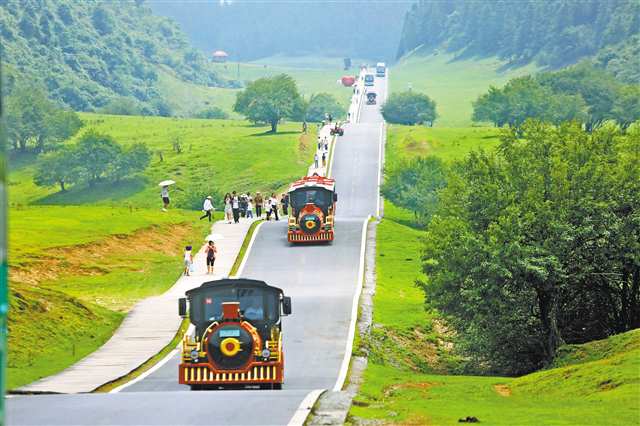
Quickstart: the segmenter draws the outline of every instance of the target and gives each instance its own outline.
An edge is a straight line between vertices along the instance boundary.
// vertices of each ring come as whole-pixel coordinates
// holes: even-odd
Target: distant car
[[[364,80],[365,86],[373,86],[375,78],[373,74],[366,74]]]
[[[385,63],[381,62],[378,62],[376,66],[376,76],[379,77],[384,77],[386,73],[386,67]]]
[[[375,92],[370,92],[366,94],[367,98],[367,104],[370,105],[375,105],[376,103],[376,98],[377,96]]]

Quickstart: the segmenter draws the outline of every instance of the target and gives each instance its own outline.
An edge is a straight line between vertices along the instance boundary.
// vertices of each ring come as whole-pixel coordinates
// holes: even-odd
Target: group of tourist
[[[264,213],[265,219],[270,220],[272,215],[275,220],[279,220],[280,214],[280,208],[283,215],[288,215],[288,209],[289,201],[288,194],[282,194],[279,199],[274,192],[270,196],[261,194],[261,192],[256,192],[254,197],[249,192],[238,195],[235,191],[226,194],[223,201],[225,218],[229,223],[238,223],[241,217],[262,219]]]

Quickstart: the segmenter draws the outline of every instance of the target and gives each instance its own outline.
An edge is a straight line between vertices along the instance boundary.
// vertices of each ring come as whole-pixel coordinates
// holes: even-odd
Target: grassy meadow
[[[515,69],[503,67],[505,63],[495,58],[463,58],[457,59],[454,55],[447,53],[424,53],[419,51],[402,59],[391,67],[389,76],[391,93],[409,89],[420,92],[425,93],[436,101],[436,107],[439,117],[435,122],[435,127],[466,127],[472,125],[472,102],[476,100],[479,95],[487,91],[490,86],[502,86],[510,79],[518,76],[535,73],[537,69],[531,65]]]
[[[90,128],[106,133],[124,145],[140,142],[147,144],[153,152],[152,164],[142,175],[117,183],[103,182],[91,188],[82,185],[70,186],[68,191],[60,193],[57,187],[41,188],[33,183],[36,159],[30,155],[12,158],[9,179],[10,218],[9,223],[10,298],[8,388],[15,388],[61,370],[95,350],[108,339],[134,304],[145,297],[161,293],[170,287],[181,274],[181,252],[186,244],[200,245],[209,228],[209,222],[199,221],[200,193],[206,192],[216,196],[227,191],[266,191],[279,189],[305,173],[313,151],[313,135],[302,135],[300,123],[284,123],[277,134],[269,134],[266,127],[258,127],[242,120],[206,120],[81,114],[85,126],[71,143]],[[157,181],[172,178],[178,183],[171,191],[172,207],[167,213],[162,213]],[[177,140],[181,146],[179,154],[172,146]]]

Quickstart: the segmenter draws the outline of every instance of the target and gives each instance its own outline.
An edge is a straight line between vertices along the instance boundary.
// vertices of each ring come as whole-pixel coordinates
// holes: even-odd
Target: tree
[[[327,93],[319,93],[311,96],[311,97],[307,105],[305,117],[307,121],[314,122],[319,122],[325,119],[325,114],[328,113],[332,115],[332,117],[340,117],[345,115],[345,108],[331,95]]]
[[[627,129],[632,123],[640,120],[640,86],[636,85],[629,85],[622,87],[614,102],[612,113],[616,120],[621,126],[623,129]]]
[[[446,165],[437,157],[430,156],[425,158],[418,158],[411,161],[401,163],[393,167],[386,180],[383,189],[383,195],[395,204],[412,211],[421,222],[428,223],[438,206],[438,192],[446,186]]]
[[[122,148],[111,136],[99,133],[91,129],[83,135],[78,142],[75,148],[74,153],[78,159],[77,166],[80,178],[87,181],[91,187],[92,186],[107,175],[122,152]]]
[[[61,192],[67,191],[66,185],[74,183],[78,174],[76,167],[77,164],[76,157],[71,149],[64,148],[54,152],[46,154],[38,161],[36,173],[34,177],[34,183],[39,186],[50,187],[48,186],[59,185]]]
[[[106,105],[100,109],[100,112],[105,114],[120,115],[143,115],[143,105],[139,102],[134,99],[127,97],[117,97],[108,101]]]
[[[410,91],[392,94],[382,106],[382,114],[386,121],[392,123],[410,125],[427,123],[431,126],[437,117],[435,101],[431,100],[427,95]]]
[[[207,119],[227,119],[228,115],[225,111],[218,107],[214,106],[201,111],[195,115],[196,118]]]
[[[31,87],[21,83],[15,88],[7,99],[6,107],[7,115],[7,135],[14,149],[25,153],[31,147],[35,153],[40,153],[54,147],[58,143],[74,135],[82,127],[82,122],[75,112],[62,109],[48,99],[44,91],[37,87]]]
[[[275,133],[278,125],[281,120],[285,118],[294,119],[301,117],[303,109],[303,103],[293,78],[285,74],[281,74],[276,76],[268,78],[261,78],[250,83],[245,90],[237,94],[236,101],[234,105],[234,111],[243,114],[250,120],[256,123],[268,123],[271,127],[271,131]]]
[[[119,155],[117,157],[113,163],[113,167],[110,173],[114,180],[118,181],[125,177],[145,170],[148,166],[151,160],[151,152],[145,144],[141,143],[137,143],[127,148]]]
[[[633,124],[624,136],[617,127],[607,125],[590,134],[574,124],[552,126],[537,122],[526,122],[522,129],[522,139],[516,129],[504,134],[496,154],[475,152],[453,169],[446,187],[439,194],[439,208],[427,228],[423,264],[426,279],[421,283],[428,304],[443,313],[460,337],[460,347],[475,363],[476,367],[506,374],[521,374],[550,364],[561,342],[579,343],[635,328],[640,325],[640,225],[638,209],[640,195],[640,130]]]

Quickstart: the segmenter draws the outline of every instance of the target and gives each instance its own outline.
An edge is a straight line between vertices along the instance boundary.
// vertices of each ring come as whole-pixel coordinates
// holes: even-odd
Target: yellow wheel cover
[[[241,346],[239,341],[236,338],[230,337],[222,340],[220,346],[220,350],[222,354],[228,357],[234,356],[241,350]]]
[[[315,228],[316,224],[317,223],[313,220],[307,220],[305,224],[307,228],[307,229],[311,229]]]

